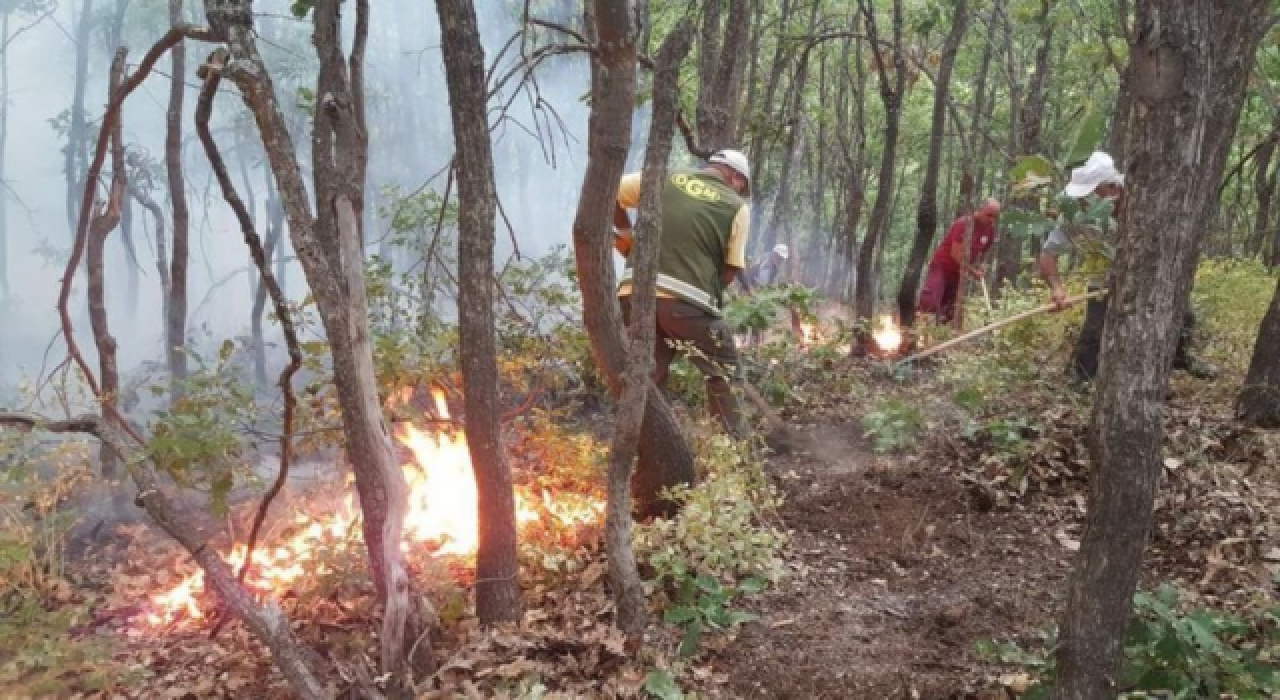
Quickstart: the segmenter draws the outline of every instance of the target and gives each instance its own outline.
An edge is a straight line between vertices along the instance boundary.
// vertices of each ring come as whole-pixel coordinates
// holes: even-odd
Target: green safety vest
[[[721,274],[726,262],[733,221],[745,202],[729,185],[714,175],[695,170],[676,170],[668,173],[662,196],[662,236],[658,262],[657,288],[718,316],[721,312],[723,289]],[[633,271],[629,255],[626,267],[620,282],[631,283]]]

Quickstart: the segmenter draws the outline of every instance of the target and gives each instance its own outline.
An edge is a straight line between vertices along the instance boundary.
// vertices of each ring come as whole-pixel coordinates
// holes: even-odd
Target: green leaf
[[[664,614],[664,620],[667,624],[680,625],[685,624],[697,618],[698,614],[697,610],[688,606],[675,606],[667,610]]]
[[[698,653],[703,632],[703,627],[701,621],[695,619],[687,628],[678,650],[679,655],[683,658],[688,658],[693,656]]]
[[[723,588],[719,580],[714,577],[705,575],[700,575],[693,581],[698,588],[707,593],[718,594],[722,592]]]
[[[230,339],[225,339],[220,346],[218,356],[220,363],[225,363],[230,357],[234,349],[234,341]]]
[[[646,676],[644,689],[652,696],[661,700],[683,700],[684,696],[674,679],[666,670],[655,669]]]
[[[1077,121],[1070,143],[1072,144],[1066,159],[1067,168],[1074,167],[1086,160],[1091,153],[1097,149],[1102,139],[1106,124],[1106,115],[1090,102],[1086,107],[1085,115]]]
[[[764,579],[757,577],[752,577],[744,580],[738,585],[738,590],[742,593],[750,595],[757,594],[765,590],[769,583]]]
[[[1054,172],[1054,166],[1048,158],[1039,154],[1020,156],[1010,173],[1010,180],[1016,185],[1032,176],[1046,179],[1051,178]]]

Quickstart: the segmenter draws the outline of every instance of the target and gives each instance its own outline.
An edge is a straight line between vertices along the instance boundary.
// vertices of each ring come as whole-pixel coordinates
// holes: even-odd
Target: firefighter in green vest
[[[705,376],[710,409],[729,433],[742,439],[750,433],[732,385],[742,380],[742,368],[732,331],[721,315],[724,289],[744,270],[750,215],[746,200],[751,182],[747,157],[737,150],[723,150],[715,152],[702,169],[681,169],[669,171],[662,194],[662,242],[658,260],[655,363],[654,382],[663,387],[676,352],[684,352]],[[615,246],[624,256],[629,256],[632,234],[625,209],[637,209],[641,196],[641,173],[630,173],[621,178],[616,204],[615,225],[623,224],[616,233]],[[632,265],[629,259],[617,292],[625,319],[629,319]]]

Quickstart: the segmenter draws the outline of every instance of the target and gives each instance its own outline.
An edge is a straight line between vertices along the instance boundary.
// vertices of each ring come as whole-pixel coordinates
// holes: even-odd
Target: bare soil
[[[1062,512],[1032,512],[1019,505],[999,505],[992,496],[942,465],[925,463],[914,457],[875,457],[855,425],[810,428],[800,436],[804,447],[770,462],[771,472],[788,496],[779,514],[793,539],[788,555],[793,576],[772,593],[751,601],[759,620],[746,625],[716,664],[731,680],[718,696],[741,698],[919,698],[1005,698],[1005,691],[991,680],[1000,672],[975,655],[975,641],[1015,637],[1048,625],[1058,608],[1071,553],[1054,538]]]

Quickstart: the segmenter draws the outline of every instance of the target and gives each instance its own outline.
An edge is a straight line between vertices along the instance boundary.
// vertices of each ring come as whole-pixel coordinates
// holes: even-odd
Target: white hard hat
[[[747,157],[739,151],[730,149],[722,149],[711,155],[708,162],[725,165],[747,179],[749,188],[751,178],[750,169]]]
[[[789,259],[789,250],[787,244],[778,244],[773,248],[773,252],[779,256],[784,259]]]
[[[1070,181],[1063,191],[1065,195],[1074,198],[1080,198],[1089,195],[1099,186],[1106,184],[1117,184],[1123,186],[1124,182],[1124,175],[1118,172],[1110,155],[1104,152],[1095,151],[1083,164],[1072,171]]]

